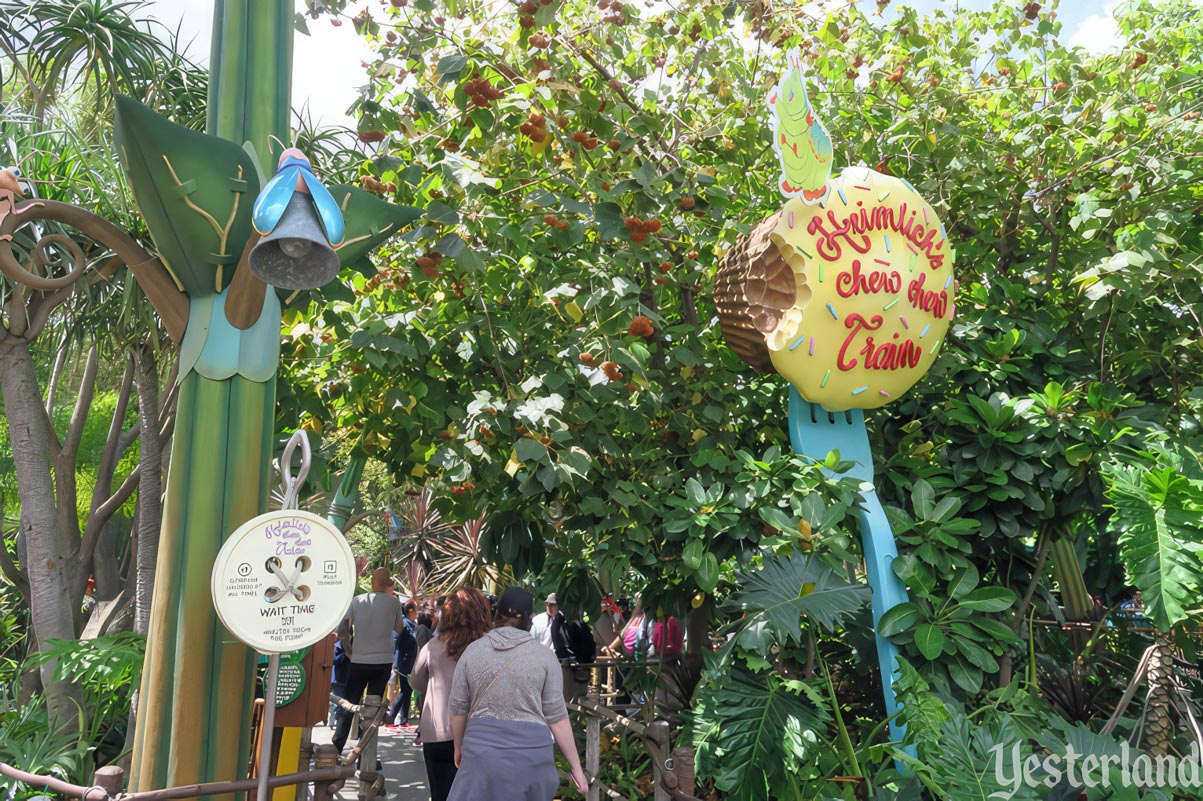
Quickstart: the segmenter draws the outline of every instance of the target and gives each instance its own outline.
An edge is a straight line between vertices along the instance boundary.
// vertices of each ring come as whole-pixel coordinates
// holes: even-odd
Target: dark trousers
[[[455,778],[457,770],[454,763],[454,740],[423,743],[423,753],[427,776],[427,780],[431,795],[431,801],[446,801]]]
[[[413,691],[407,675],[398,674],[399,682],[398,693],[388,714],[387,721],[399,724],[403,724],[408,722]]]
[[[391,675],[392,663],[374,664],[359,664],[352,662],[350,667],[345,698],[353,704],[360,704],[364,694],[370,695],[383,696]],[[340,755],[349,735],[352,718],[350,713],[342,710],[343,714],[339,715],[332,743],[338,748]]]

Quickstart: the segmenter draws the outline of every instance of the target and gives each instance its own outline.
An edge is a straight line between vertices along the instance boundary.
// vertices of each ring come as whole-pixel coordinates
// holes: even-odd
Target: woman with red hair
[[[422,744],[432,801],[446,801],[457,771],[454,759],[454,742],[450,724],[449,700],[455,668],[466,647],[492,629],[490,604],[485,595],[474,588],[465,587],[446,597],[436,634],[420,652],[410,678],[411,685],[422,697],[422,713],[418,729],[418,739]]]

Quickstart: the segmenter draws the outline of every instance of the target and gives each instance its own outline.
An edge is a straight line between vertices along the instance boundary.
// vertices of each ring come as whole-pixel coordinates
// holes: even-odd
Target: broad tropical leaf
[[[344,240],[337,252],[342,266],[354,266],[387,239],[421,216],[423,212],[418,208],[388,202],[369,192],[349,184],[336,184],[329,187],[329,191],[342,210],[346,225]]]
[[[760,569],[741,574],[736,581],[741,587],[726,604],[728,608],[744,610],[747,614],[740,622],[736,640],[742,646],[767,653],[773,642],[801,642],[801,617],[807,616],[828,630],[833,630],[868,602],[870,594],[868,586],[852,584],[800,551],[787,556],[773,554],[766,557]]]
[[[1146,614],[1160,631],[1167,631],[1188,618],[1187,609],[1197,607],[1203,584],[1203,482],[1191,480],[1172,467],[1148,468],[1121,466],[1109,470],[1109,499],[1116,509],[1115,523],[1121,530],[1119,541],[1121,558],[1131,572],[1133,583],[1142,591]]]
[[[716,785],[730,797],[748,801],[791,801],[802,798],[804,782],[817,777],[802,772],[816,767],[818,750],[824,748],[830,714],[821,702],[822,694],[799,682],[786,681],[774,674],[755,674],[743,663],[736,660],[729,673],[716,675],[712,683],[704,684],[695,695],[694,746],[696,750],[698,775],[715,779]]]
[[[159,254],[183,289],[192,294],[217,293],[229,283],[251,230],[250,220],[252,203],[259,190],[257,171],[248,153],[238,144],[178,126],[131,98],[118,95],[115,131],[121,162]]]

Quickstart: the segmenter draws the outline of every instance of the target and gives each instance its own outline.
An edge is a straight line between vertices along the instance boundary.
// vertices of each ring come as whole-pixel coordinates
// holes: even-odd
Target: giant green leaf
[[[259,189],[256,168],[241,145],[179,126],[131,98],[118,95],[115,131],[121,162],[159,254],[181,287],[191,294],[219,292],[229,282],[251,231],[251,208]]]
[[[349,184],[334,184],[329,187],[332,196],[343,211],[346,228],[343,243],[337,250],[342,266],[351,266],[422,215],[422,210],[410,206],[390,203],[367,191]]]
[[[732,596],[727,605],[745,611],[736,638],[740,645],[761,650],[766,653],[774,642],[801,642],[801,618],[805,615],[828,630],[833,630],[862,607],[870,599],[867,586],[852,584],[799,550],[788,556],[774,554],[767,557],[760,569],[740,574],[736,579],[741,589]]]
[[[1198,606],[1198,599],[1203,587],[1203,483],[1186,477],[1172,467],[1133,467],[1116,468],[1109,472],[1111,480],[1109,496],[1116,509],[1116,524],[1122,531],[1119,542],[1121,556],[1132,575],[1134,584],[1142,591],[1145,613],[1159,630],[1166,631],[1188,618],[1187,610]]]
[[[728,673],[721,674],[715,683],[703,685],[696,696],[695,743],[699,776],[714,778],[716,784],[728,797],[753,801],[789,801],[803,797],[796,772],[817,760],[816,750],[823,743],[830,716],[827,708],[816,703],[821,696],[800,682],[788,682],[775,675],[754,673],[738,660]]]

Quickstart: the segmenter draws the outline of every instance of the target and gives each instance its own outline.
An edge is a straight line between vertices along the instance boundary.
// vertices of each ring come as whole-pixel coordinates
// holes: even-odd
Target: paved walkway
[[[426,774],[421,747],[414,747],[413,742],[417,733],[413,728],[396,732],[381,728],[377,742],[378,758],[382,763],[385,780],[386,801],[429,801],[430,796],[426,783]],[[330,742],[334,730],[324,725],[319,725],[312,728],[312,740],[315,745]],[[353,776],[336,796],[344,801],[355,801],[358,796],[357,780]],[[356,740],[349,740],[343,752],[349,752],[356,744]]]

